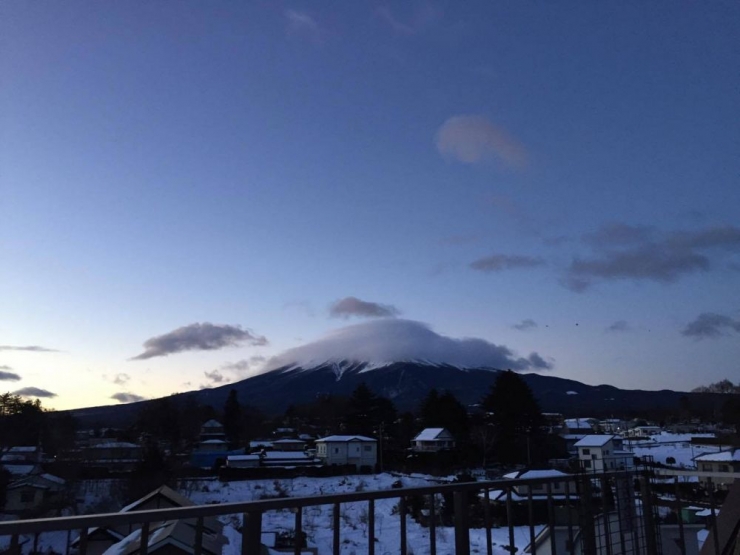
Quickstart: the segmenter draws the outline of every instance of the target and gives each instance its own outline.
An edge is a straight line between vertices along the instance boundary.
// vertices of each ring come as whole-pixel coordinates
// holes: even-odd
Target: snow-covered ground
[[[671,467],[691,469],[697,468],[693,460],[697,456],[720,451],[719,447],[714,445],[694,445],[690,443],[692,434],[677,434],[664,433],[653,436],[648,440],[632,443],[629,448],[639,458],[652,457],[655,462]],[[697,436],[711,436],[711,434],[693,434]]]
[[[198,504],[255,500],[284,493],[291,497],[323,495],[361,491],[386,490],[399,479],[406,488],[433,484],[428,477],[418,475],[400,477],[387,474],[325,478],[297,478],[290,480],[259,480],[224,483],[216,482],[202,482],[181,491]],[[349,555],[366,553],[368,540],[367,519],[367,502],[341,504],[341,553]],[[400,542],[400,521],[396,506],[399,499],[386,499],[375,502],[376,553],[398,553]],[[317,547],[320,554],[332,552],[332,505],[304,508],[302,529],[307,533],[309,547]],[[429,530],[407,517],[407,534],[408,552],[418,555],[429,553]],[[289,511],[270,511],[263,516],[263,532],[293,530],[295,515]],[[240,515],[224,518],[227,525],[224,532],[230,543],[224,546],[223,555],[239,555],[241,539],[236,527],[240,526]],[[440,555],[454,553],[454,528],[437,526],[437,551]],[[508,555],[508,528],[492,529],[494,553]],[[471,553],[486,553],[485,529],[473,529],[470,533]],[[515,540],[519,553],[529,544],[529,528],[515,528]]]

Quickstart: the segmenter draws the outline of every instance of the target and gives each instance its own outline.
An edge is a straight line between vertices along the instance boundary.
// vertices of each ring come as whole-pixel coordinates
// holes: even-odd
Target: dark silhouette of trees
[[[508,370],[499,374],[489,393],[482,399],[482,405],[487,414],[487,418],[494,428],[496,458],[505,463],[534,463],[543,454],[538,447],[542,444],[544,420],[539,406],[530,388],[517,373]]]
[[[465,406],[450,392],[446,391],[440,395],[436,389],[432,389],[422,402],[419,411],[421,426],[425,428],[446,428],[455,438],[458,443],[468,441],[470,428],[470,420]]]
[[[18,395],[10,393],[0,394],[0,454],[6,447],[17,445],[36,445],[41,442],[46,422],[46,415],[39,399],[33,401],[24,399]]]
[[[396,409],[391,400],[376,395],[365,383],[361,383],[352,393],[348,402],[346,418],[346,429],[347,433],[369,436],[377,435],[380,425],[389,426],[396,420]]]
[[[225,434],[231,448],[235,448],[239,443],[242,438],[244,429],[243,415],[242,408],[237,397],[237,393],[235,389],[231,389],[224,405],[222,422]]]

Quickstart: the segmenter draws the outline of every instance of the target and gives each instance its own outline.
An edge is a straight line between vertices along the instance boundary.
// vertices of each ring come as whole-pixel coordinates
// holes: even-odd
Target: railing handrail
[[[344,493],[326,495],[257,500],[148,510],[45,518],[0,522],[0,536],[55,531],[70,530],[106,526],[113,524],[128,524],[174,520],[183,520],[243,513],[260,513],[271,510],[292,509],[314,506],[421,495],[452,493],[458,491],[476,491],[507,488],[511,488],[521,485],[530,485],[565,482],[571,482],[583,477],[628,475],[626,470],[595,474],[587,473],[527,479],[507,479],[476,482],[462,482],[430,486]]]

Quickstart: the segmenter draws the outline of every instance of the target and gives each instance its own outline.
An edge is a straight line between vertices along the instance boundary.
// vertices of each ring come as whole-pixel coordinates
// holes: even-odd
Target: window
[[[587,468],[591,468],[591,461],[587,460],[585,460],[584,463],[584,467]]]
[[[339,452],[339,448],[335,447],[334,450],[334,454],[338,454]]]
[[[365,452],[371,452],[372,449],[371,446],[367,445],[362,447]]]
[[[605,450],[604,453],[605,455],[609,455],[609,450]]]
[[[20,498],[20,502],[23,503],[30,503],[34,502],[35,498],[35,492],[33,491],[23,491],[25,492],[21,492]]]
[[[585,449],[582,450],[582,454],[585,455],[590,455],[590,449],[583,448]]]

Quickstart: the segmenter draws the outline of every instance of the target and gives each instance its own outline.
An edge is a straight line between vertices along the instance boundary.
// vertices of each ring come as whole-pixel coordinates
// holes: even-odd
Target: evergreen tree
[[[349,399],[346,425],[348,433],[370,436],[376,435],[379,427],[382,423],[387,426],[395,422],[396,408],[390,400],[377,396],[365,383],[361,383],[354,391]]]
[[[499,374],[489,393],[482,399],[482,406],[488,414],[489,421],[493,425],[496,439],[495,448],[498,460],[508,463],[530,463],[536,460],[540,454],[538,447],[542,444],[544,420],[539,406],[530,388],[518,373],[508,370]]]
[[[237,397],[237,393],[235,389],[231,389],[224,405],[223,414],[223,426],[226,437],[232,448],[237,445],[241,439],[244,425],[242,408]]]
[[[440,395],[436,389],[432,389],[421,404],[420,411],[421,424],[423,428],[446,428],[455,438],[459,442],[466,442],[469,436],[470,424],[469,416],[465,407],[451,392],[447,391]]]

